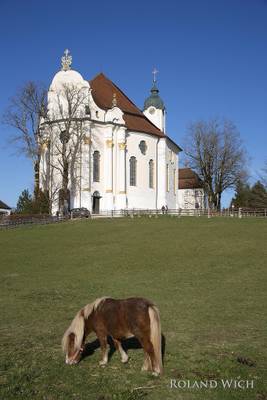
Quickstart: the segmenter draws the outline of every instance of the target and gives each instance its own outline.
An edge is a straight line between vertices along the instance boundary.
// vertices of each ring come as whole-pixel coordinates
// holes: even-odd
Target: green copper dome
[[[151,106],[156,107],[154,108],[164,110],[165,108],[163,100],[160,97],[158,93],[159,93],[159,91],[156,85],[156,84],[155,80],[151,89],[151,95],[145,100],[144,105],[144,110],[145,110]]]

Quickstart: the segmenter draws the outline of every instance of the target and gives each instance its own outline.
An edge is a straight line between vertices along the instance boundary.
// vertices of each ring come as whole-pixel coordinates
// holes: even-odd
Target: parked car
[[[92,215],[90,215],[90,211],[87,208],[83,207],[81,208],[75,208],[71,210],[71,218],[88,218]]]

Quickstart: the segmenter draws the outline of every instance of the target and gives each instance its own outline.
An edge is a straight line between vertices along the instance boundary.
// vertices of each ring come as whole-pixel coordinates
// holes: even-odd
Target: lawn
[[[57,225],[28,227],[0,232],[0,304],[1,310],[0,347],[0,398],[4,400],[23,399],[45,400],[64,399],[116,400],[215,399],[247,399],[267,400],[267,391],[263,384],[267,381],[266,354],[266,275],[267,221],[263,219],[180,218],[164,216],[159,218],[112,219],[68,222]],[[101,352],[98,348],[76,366],[65,365],[60,345],[62,335],[79,308],[103,295],[117,297],[143,296],[153,300],[161,311],[162,328],[166,341],[164,368],[165,372],[162,378],[155,378],[148,374],[140,371],[143,359],[142,349],[129,349],[130,360],[127,365],[121,364],[117,353],[113,354],[107,368],[98,367]],[[217,388],[171,388],[171,378],[183,386],[186,382],[217,381]],[[253,387],[223,389],[221,380],[253,381]],[[89,343],[95,340],[93,335],[88,338]]]

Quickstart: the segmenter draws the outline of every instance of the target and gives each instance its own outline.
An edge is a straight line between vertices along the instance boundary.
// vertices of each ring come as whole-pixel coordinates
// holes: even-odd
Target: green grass
[[[65,399],[115,400],[216,399],[266,399],[266,348],[264,341],[266,334],[266,250],[267,225],[264,219],[246,219],[242,220],[162,217],[157,219],[142,218],[132,219],[97,220],[65,223],[58,225],[27,227],[0,232],[0,296],[1,318],[0,335],[1,399]],[[153,300],[160,308],[163,332],[166,338],[165,373],[162,378],[154,378],[149,374],[140,372],[143,358],[142,349],[129,350],[130,360],[127,365],[122,365],[116,352],[105,369],[99,367],[100,352],[99,348],[77,366],[65,365],[60,346],[62,336],[77,310],[103,294],[116,297],[143,296]],[[216,389],[170,389],[170,379],[195,381],[228,379],[254,380],[254,389],[239,389],[223,390],[220,386]],[[252,360],[256,366],[243,365],[236,360],[239,356]],[[94,337],[90,336],[88,340],[93,341]]]

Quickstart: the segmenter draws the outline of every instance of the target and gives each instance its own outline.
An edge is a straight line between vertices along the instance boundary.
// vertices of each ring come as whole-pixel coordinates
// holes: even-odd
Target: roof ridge
[[[107,77],[102,73],[98,74],[101,75],[107,79],[123,96],[127,98],[127,99],[138,111],[138,113],[128,112],[130,111],[125,111],[126,113],[134,115],[138,115],[145,118],[149,121],[149,123],[153,124],[158,130],[162,132],[159,128],[154,125],[144,114],[134,102],[118,87],[112,80]]]
[[[12,208],[7,205],[7,204],[0,200],[0,208],[5,209],[10,209]]]
[[[118,94],[117,99],[118,107],[120,107],[124,114],[127,119],[126,124],[127,128],[134,131],[135,130],[146,133],[169,139],[173,143],[181,150],[179,146],[163,131],[156,126],[144,113],[117,85],[102,72],[99,72],[93,79],[89,80],[90,85],[92,89],[92,94],[95,101],[98,106],[104,110],[107,110],[111,108],[111,95],[113,90]],[[134,117],[138,122],[138,116],[141,125],[137,126]],[[102,92],[100,91],[102,86]]]
[[[135,113],[122,110],[127,114],[139,116],[143,118],[151,124],[160,132],[165,136],[167,136],[163,131],[156,126],[153,122],[149,120],[146,116],[141,110],[117,85],[102,72],[100,72],[100,73],[96,75],[94,79],[98,77],[102,77],[109,81],[123,96],[127,98],[127,99],[138,111],[138,113]]]

